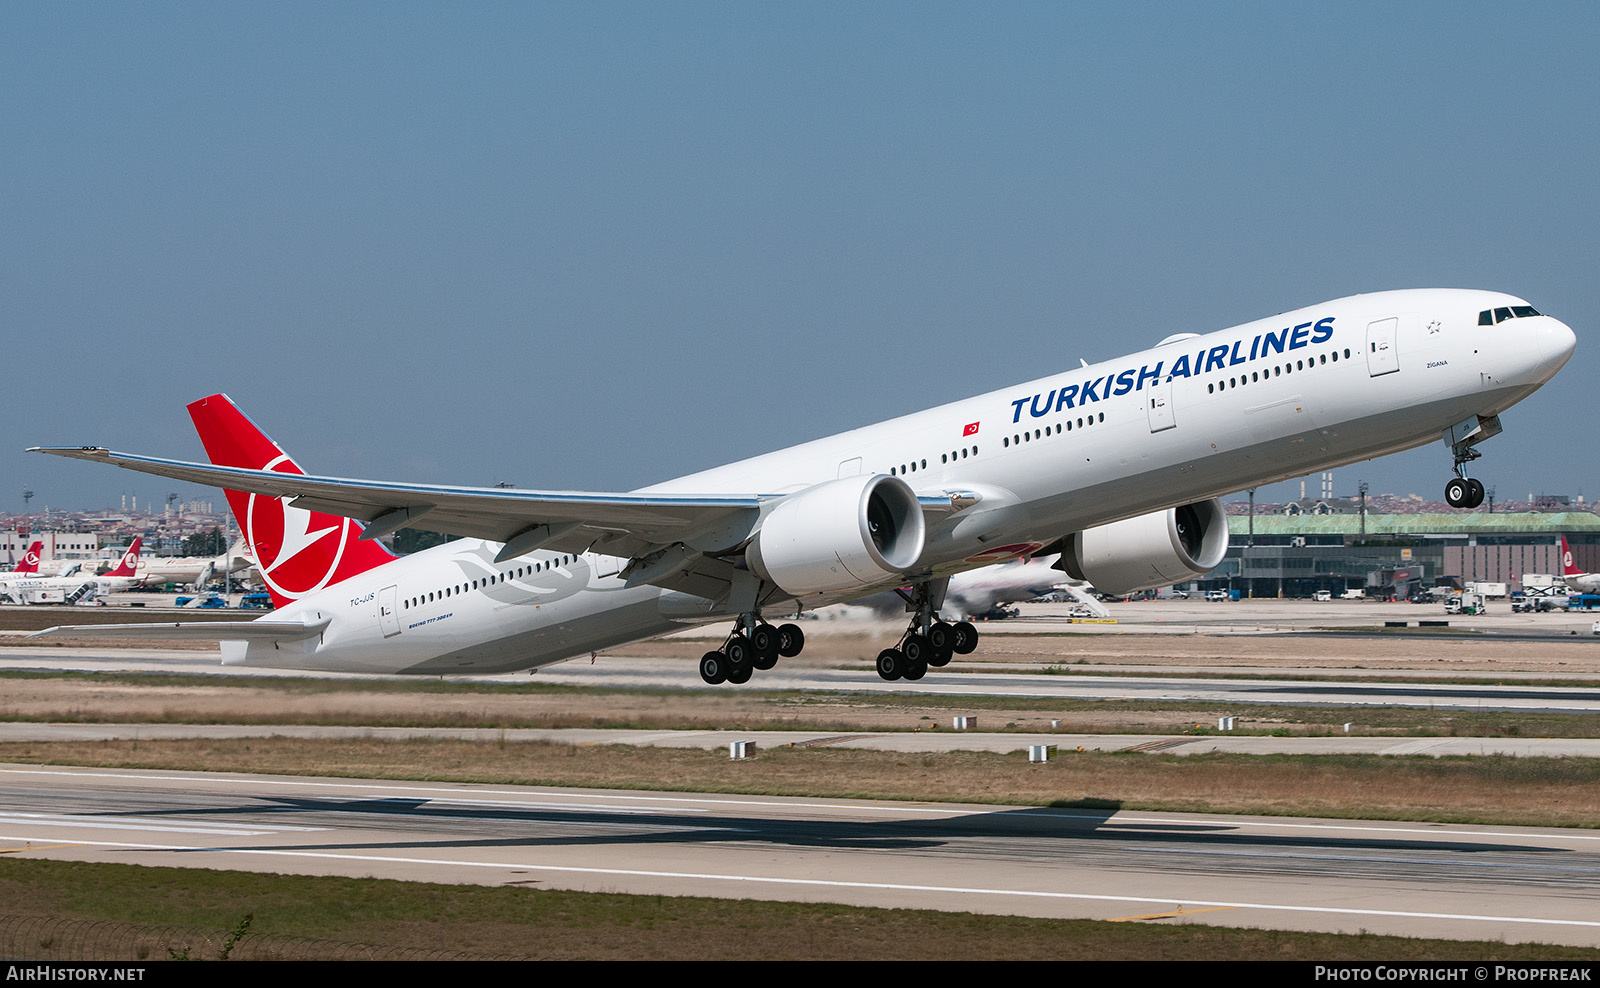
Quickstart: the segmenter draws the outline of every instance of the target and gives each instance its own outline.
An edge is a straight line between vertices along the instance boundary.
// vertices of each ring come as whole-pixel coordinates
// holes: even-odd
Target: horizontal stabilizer
[[[318,621],[310,623],[282,621],[229,621],[56,626],[31,634],[28,638],[134,638],[197,641],[296,641],[315,637],[328,627],[332,617],[325,617]]]

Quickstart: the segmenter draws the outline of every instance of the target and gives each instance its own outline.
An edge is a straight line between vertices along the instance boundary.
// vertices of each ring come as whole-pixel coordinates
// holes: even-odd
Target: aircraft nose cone
[[[1570,327],[1556,319],[1546,318],[1538,333],[1538,345],[1547,373],[1552,375],[1564,365],[1574,352],[1576,344],[1576,335]]]

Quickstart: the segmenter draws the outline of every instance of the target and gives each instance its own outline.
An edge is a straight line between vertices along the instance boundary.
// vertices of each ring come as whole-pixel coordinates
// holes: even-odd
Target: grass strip
[[[51,861],[0,856],[0,897],[27,915],[234,931],[249,916],[248,934],[376,944],[411,950],[451,951],[552,960],[1113,960],[1464,961],[1595,961],[1600,951],[1576,947],[1224,928],[1191,923],[1062,920],[800,903],[572,892],[516,887],[488,887]]]

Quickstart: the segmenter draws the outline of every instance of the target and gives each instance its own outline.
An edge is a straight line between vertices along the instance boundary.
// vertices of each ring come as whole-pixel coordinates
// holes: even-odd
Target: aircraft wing
[[[735,494],[603,493],[435,486],[371,481],[226,467],[116,452],[98,447],[34,448],[29,451],[103,463],[193,483],[291,500],[295,507],[353,518],[367,524],[361,538],[372,539],[406,526],[503,543],[502,560],[540,548],[634,557],[677,542],[710,554],[736,547],[756,528],[763,503],[777,500],[782,495]],[[925,514],[948,514],[974,503],[970,493],[919,496]]]

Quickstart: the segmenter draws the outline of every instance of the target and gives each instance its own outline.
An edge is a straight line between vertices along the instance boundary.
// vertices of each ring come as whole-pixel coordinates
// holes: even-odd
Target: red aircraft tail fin
[[[1564,534],[1560,540],[1562,576],[1574,576],[1583,575],[1585,571],[1577,567],[1574,562],[1574,557]]]
[[[14,568],[13,572],[19,574],[34,574],[38,573],[42,549],[42,541],[34,541],[27,550],[23,558]]]
[[[243,534],[246,550],[255,561],[275,605],[280,608],[305,595],[343,581],[398,558],[378,541],[361,541],[361,523],[340,516],[294,507],[291,498],[275,498],[227,490],[226,497]],[[217,394],[192,402],[187,408],[212,464],[296,474],[305,472],[225,395]]]
[[[140,555],[142,543],[142,537],[136,537],[123,555],[118,566],[102,575],[113,577],[131,577],[137,575],[137,566]]]

